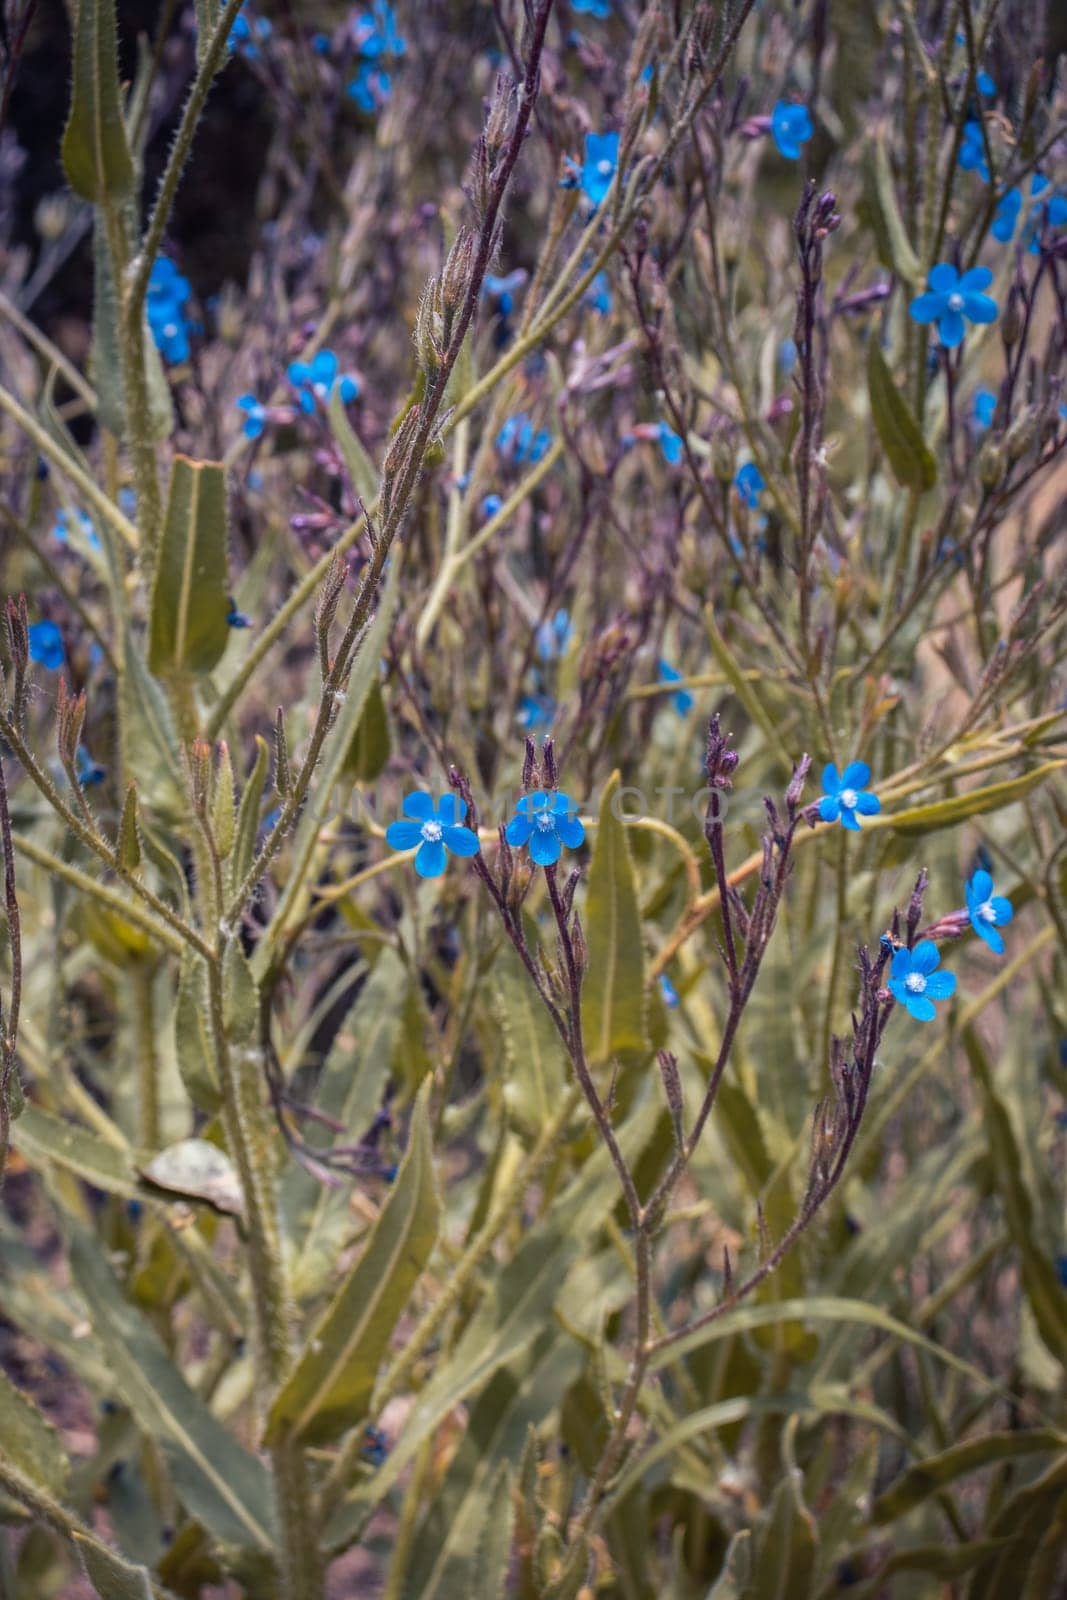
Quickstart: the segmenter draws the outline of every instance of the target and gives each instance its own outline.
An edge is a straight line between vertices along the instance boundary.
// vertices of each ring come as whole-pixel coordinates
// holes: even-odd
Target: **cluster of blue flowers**
[[[506,461],[518,466],[535,464],[544,457],[551,445],[551,434],[545,429],[536,430],[528,414],[522,412],[507,418],[496,437],[496,449]]]
[[[328,405],[335,387],[339,389],[341,399],[346,406],[359,396],[359,385],[355,378],[347,374],[339,374],[339,362],[335,352],[325,348],[316,354],[310,363],[300,362],[290,363],[286,375],[296,391],[299,407],[307,416],[315,413],[317,403]]]
[[[1067,224],[1067,199],[1059,195],[1047,193],[1051,187],[1050,180],[1041,173],[1035,173],[1031,178],[1028,198],[1020,187],[1009,190],[1001,197],[996,210],[991,230],[998,242],[1009,243],[1015,236],[1021,216],[1025,215],[1022,239],[1029,253],[1039,254],[1042,228],[1060,228]]]
[[[161,255],[153,263],[149,279],[146,308],[148,321],[157,346],[165,361],[172,365],[188,361],[190,354],[190,336],[196,327],[188,317],[185,309],[191,297],[191,285],[169,258]]]
[[[373,115],[389,100],[392,90],[392,79],[384,63],[396,61],[406,53],[406,42],[398,31],[390,0],[374,0],[371,9],[360,14],[352,26],[359,60],[356,74],[347,87],[347,94],[364,114]]]
[[[435,800],[428,792],[419,790],[407,795],[402,802],[403,819],[391,823],[385,834],[389,847],[401,851],[415,849],[415,869],[420,878],[434,878],[444,873],[449,853],[468,858],[480,853],[480,842],[476,833],[463,825],[467,804],[451,792]],[[528,847],[530,856],[536,865],[547,866],[558,862],[563,848],[578,849],[584,842],[585,832],[572,801],[565,794],[535,791],[519,799],[514,816],[505,829],[506,842],[514,848]]]
[[[256,60],[260,54],[259,48],[272,34],[272,25],[267,18],[249,15],[247,6],[243,6],[232,26],[227,43],[230,53],[239,53],[247,59]]]

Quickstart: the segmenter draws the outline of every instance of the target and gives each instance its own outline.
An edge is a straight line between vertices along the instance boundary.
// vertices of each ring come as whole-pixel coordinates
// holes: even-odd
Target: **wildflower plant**
[[[141,47],[112,0],[78,0],[66,113],[47,132],[63,156],[64,191],[32,212],[21,113],[0,137],[0,434],[5,591],[0,726],[0,1591],[303,1600],[364,1591],[407,1600],[876,1595],[1049,1596],[1063,1589],[1067,956],[1067,603],[1062,540],[1067,303],[1062,39],[1021,0],[933,7],[504,0],[491,6],[243,7],[240,0],[168,6]],[[0,120],[56,50],[27,7],[6,30]],[[202,237],[223,193],[241,213],[218,253]]]

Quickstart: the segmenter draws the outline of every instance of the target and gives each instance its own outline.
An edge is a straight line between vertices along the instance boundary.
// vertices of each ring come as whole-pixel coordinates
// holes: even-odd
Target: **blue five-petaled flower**
[[[993,879],[987,871],[979,869],[966,884],[965,893],[968,913],[973,930],[997,954],[1004,953],[1004,941],[997,929],[1011,921],[1014,913],[1011,901],[1005,897],[993,895]]]
[[[977,171],[985,182],[989,182],[990,176],[986,154],[985,142],[981,123],[976,120],[970,120],[965,125],[958,159],[960,167],[966,171]]]
[[[781,155],[787,159],[798,160],[801,154],[801,147],[812,138],[814,130],[812,120],[807,107],[801,104],[794,104],[780,100],[774,107],[771,119],[771,131],[774,142]]]
[[[760,497],[766,487],[764,478],[758,466],[753,462],[749,462],[740,468],[735,478],[735,487],[741,499],[750,508],[755,510],[758,506]]]
[[[236,403],[239,410],[243,411],[246,415],[242,430],[245,437],[253,441],[262,435],[268,419],[267,407],[250,392],[239,397]]]
[[[386,831],[386,841],[395,850],[406,850],[416,847],[415,868],[420,877],[429,878],[440,876],[445,870],[448,851],[460,857],[471,857],[479,852],[480,845],[476,832],[460,824],[466,813],[466,803],[454,794],[446,793],[435,803],[432,795],[424,791],[416,791],[403,798],[402,809],[405,819],[393,822]]]
[[[318,352],[310,363],[298,362],[291,363],[287,370],[288,379],[297,391],[300,408],[308,415],[314,414],[317,400],[327,404],[335,387],[339,389],[341,401],[347,405],[357,398],[359,391],[358,382],[349,375],[338,376],[338,359],[335,353],[326,348]]]
[[[992,424],[997,408],[998,396],[995,391],[983,389],[976,392],[974,400],[974,421],[976,426],[981,429],[988,429]]]
[[[506,826],[506,837],[508,844],[518,848],[528,844],[531,858],[537,865],[548,866],[558,862],[562,847],[578,849],[584,841],[584,828],[569,797],[562,793],[549,794],[543,791],[535,791],[520,798],[517,804],[518,815]]]
[[[835,764],[827,764],[823,772],[823,796],[819,803],[819,814],[824,821],[833,822],[840,818],[843,826],[851,831],[860,831],[858,816],[878,814],[882,804],[875,794],[867,790],[866,786],[870,779],[870,769],[864,761],[854,761],[848,765],[839,777]]]
[[[940,958],[936,944],[930,940],[922,940],[911,950],[902,947],[896,951],[892,959],[888,988],[895,998],[915,1020],[932,1021],[936,1015],[934,1001],[948,999],[955,993],[957,977],[951,972],[937,970]]]
[[[937,323],[941,344],[952,349],[962,342],[965,331],[965,319],[974,323],[991,324],[998,316],[997,303],[983,291],[992,283],[993,275],[987,267],[975,267],[961,275],[952,263],[938,263],[930,272],[927,291],[912,300],[908,311],[912,320],[920,324]]]
[[[620,139],[618,133],[612,132],[601,134],[591,132],[586,136],[583,164],[580,177],[580,186],[589,201],[595,206],[599,206],[610,189],[617,169]]]

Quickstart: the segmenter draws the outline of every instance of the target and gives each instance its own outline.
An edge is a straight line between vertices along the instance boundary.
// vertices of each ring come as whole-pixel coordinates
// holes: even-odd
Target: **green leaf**
[[[207,673],[219,662],[228,642],[227,515],[224,467],[221,463],[197,462],[179,454],[173,464],[165,522],[155,572],[149,631],[148,664],[154,675]]]
[[[25,1476],[56,1497],[64,1495],[69,1472],[69,1462],[64,1448],[57,1433],[31,1400],[0,1370],[0,1447],[8,1458]]]
[[[242,1547],[273,1549],[271,1484],[266,1469],[220,1423],[174,1365],[154,1328],[123,1296],[122,1289],[90,1233],[69,1221],[71,1274],[87,1304],[95,1336],[121,1378],[123,1399],[145,1434],[160,1443],[177,1492],[187,1508],[218,1540]]]
[[[727,1549],[722,1571],[706,1596],[706,1600],[749,1600],[752,1574],[752,1532],[745,1528],[734,1535]]]
[[[84,1564],[86,1573],[102,1600],[154,1600],[150,1575],[143,1566],[134,1566],[101,1543],[92,1543],[75,1533],[72,1537]]]
[[[880,261],[912,287],[918,286],[921,270],[919,260],[911,244],[899,210],[891,166],[884,138],[879,137],[864,151],[865,203],[865,220],[869,220],[875,236]]]
[[[815,1569],[817,1536],[814,1520],[803,1503],[801,1474],[794,1468],[785,1471],[776,1489],[765,1521],[757,1537],[750,1592],[751,1600],[806,1600],[811,1593]]]
[[[194,1106],[212,1116],[221,1106],[222,1098],[208,1025],[206,977],[202,960],[190,951],[182,957],[174,1015],[174,1035],[175,1055],[182,1082]]]
[[[397,1179],[373,1229],[369,1243],[313,1333],[270,1410],[266,1438],[272,1442],[285,1435],[315,1444],[331,1442],[366,1417],[377,1371],[393,1333],[436,1242],[440,1219],[428,1108],[430,1086],[427,1081],[416,1100],[407,1150]]]
[[[125,1199],[138,1198],[140,1190],[130,1153],[74,1124],[66,1122],[34,1106],[28,1106],[12,1128],[12,1142],[32,1165],[39,1167],[45,1162],[53,1162],[97,1188]]]
[[[1010,1539],[1000,1538],[977,1540],[963,1545],[929,1544],[914,1545],[894,1552],[879,1568],[872,1580],[850,1590],[850,1600],[881,1600],[887,1592],[885,1580],[896,1573],[909,1571],[920,1572],[946,1579],[965,1575],[983,1561],[998,1557],[1011,1543]],[[1047,1590],[1040,1599],[1047,1600]]]
[[[336,1035],[322,1070],[315,1099],[316,1108],[344,1131],[336,1133],[317,1123],[310,1123],[306,1137],[314,1149],[335,1140],[352,1144],[367,1131],[382,1103],[399,1034],[407,981],[405,965],[393,949],[385,946]],[[303,1300],[321,1292],[335,1272],[337,1257],[352,1229],[349,1186],[332,1188],[294,1162],[283,1183],[283,1208],[293,1240],[293,1290]]]
[[[82,198],[102,203],[123,197],[133,190],[135,174],[124,123],[119,83],[115,0],[79,0],[73,38],[73,84],[71,110],[62,141],[62,161],[71,186]]]
[[[886,1491],[874,1501],[870,1520],[879,1525],[894,1521],[959,1478],[990,1464],[1035,1453],[1055,1453],[1067,1446],[1067,1435],[1051,1430],[1032,1430],[991,1433],[952,1447],[913,1465]]]
[[[472,1600],[498,1600],[506,1591],[515,1521],[511,1466],[505,1462],[489,1492],[483,1533],[472,1575],[473,1583],[471,1594]]]
[[[122,678],[122,717],[126,735],[130,769],[137,774],[139,797],[168,821],[187,820],[187,802],[185,797],[178,743],[169,707],[159,685],[149,672],[140,651],[131,634],[127,632],[124,650],[124,672]]]
[[[120,439],[126,431],[119,339],[119,309],[103,217],[98,213],[94,220],[93,340],[90,361],[90,373],[97,392],[97,416],[102,425]],[[152,439],[161,440],[170,436],[174,425],[174,413],[170,390],[158,348],[149,327],[146,312],[143,316],[143,344],[149,407],[150,432]]]
[[[389,758],[391,745],[389,727],[380,677],[372,683],[366,703],[345,762],[344,775],[355,781],[369,782],[381,774]]]
[[[865,827],[891,827],[897,834],[920,835],[998,810],[1018,801],[1067,765],[1064,761],[1052,761],[1018,777],[975,789],[963,794],[864,821]]]
[[[1059,1281],[1055,1266],[1035,1238],[1033,1205],[1024,1181],[1021,1156],[1008,1112],[996,1089],[989,1063],[972,1027],[963,1030],[962,1042],[982,1094],[985,1108],[984,1120],[996,1187],[1002,1199],[1008,1229],[1019,1254],[1023,1286],[1040,1334],[1051,1353],[1067,1366],[1067,1294]]]
[[[900,484],[918,493],[931,489],[937,481],[937,467],[916,420],[894,383],[876,337],[873,333],[868,342],[868,382],[872,414],[876,430],[895,476]]]
[[[1038,1549],[1042,1538],[1055,1518],[1067,1485],[1067,1455],[1061,1454],[1042,1476],[1026,1484],[1003,1502],[985,1530],[1000,1548],[973,1573],[968,1600],[1004,1600],[1004,1596],[1018,1596],[1020,1589],[1020,1579]]]
[[[251,772],[242,792],[237,815],[234,849],[230,865],[231,888],[236,889],[242,883],[252,865],[260,822],[261,805],[269,768],[269,748],[265,739],[259,734],[255,736],[256,758]]]
[[[644,958],[640,913],[632,864],[624,824],[614,813],[613,804],[620,787],[620,774],[616,769],[603,791],[588,883],[584,928],[589,957],[582,992],[582,1025],[589,1064],[607,1063],[619,1050],[646,1050],[644,1001]]]
[[[328,421],[357,494],[368,508],[376,499],[378,494],[378,475],[375,466],[349,422],[341,392],[341,383],[336,383],[333,388],[328,405]]]
[[[567,1082],[567,1063],[562,1041],[530,977],[510,941],[503,942],[492,967],[497,1013],[509,1069],[502,1093],[509,1116],[527,1136],[536,1137],[556,1112]]]

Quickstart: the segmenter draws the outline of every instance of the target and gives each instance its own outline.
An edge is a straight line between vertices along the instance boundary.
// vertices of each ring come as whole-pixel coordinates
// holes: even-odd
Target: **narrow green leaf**
[[[101,1543],[92,1543],[74,1533],[73,1539],[89,1578],[102,1600],[153,1600],[153,1591],[149,1572],[142,1566],[134,1566]]]
[[[233,856],[230,865],[231,885],[235,890],[243,881],[254,860],[255,846],[260,824],[260,813],[269,767],[269,748],[265,739],[258,733],[255,737],[256,757],[252,770],[244,787],[238,808]]]
[[[490,1490],[485,1517],[485,1524],[472,1575],[471,1600],[499,1600],[506,1591],[515,1521],[515,1508],[513,1500],[513,1474],[510,1464],[505,1462],[501,1467]]]
[[[582,993],[582,1025],[588,1059],[593,1066],[607,1062],[619,1051],[647,1049],[644,1004],[644,955],[639,905],[625,827],[612,809],[620,788],[620,773],[615,771],[604,789],[588,882],[584,928],[589,957]]]
[[[367,1246],[318,1325],[276,1399],[268,1416],[267,1439],[273,1441],[286,1434],[312,1444],[330,1442],[365,1418],[378,1368],[393,1332],[436,1242],[440,1218],[440,1206],[434,1170],[428,1107],[430,1085],[425,1084],[416,1101],[407,1150],[396,1181],[373,1230]]]
[[[752,1600],[805,1600],[811,1595],[815,1569],[817,1536],[814,1520],[804,1504],[801,1493],[802,1481],[799,1471],[792,1469],[784,1473],[776,1489],[765,1521],[757,1536],[750,1594]]]
[[[18,1469],[42,1488],[60,1499],[64,1494],[69,1473],[69,1462],[64,1448],[57,1433],[30,1398],[14,1385],[0,1368],[0,1447]]]
[[[945,1579],[963,1576],[981,1563],[996,1558],[1010,1546],[1012,1541],[1001,1538],[977,1540],[963,1545],[931,1544],[918,1544],[896,1551],[883,1563],[870,1581],[850,1590],[850,1596],[855,1596],[855,1600],[881,1600],[886,1593],[886,1580],[897,1573],[911,1571]],[[1046,1591],[1040,1600],[1048,1600]]]
[[[744,1529],[734,1535],[727,1549],[722,1570],[706,1596],[706,1600],[749,1600],[752,1574],[752,1530]]]
[[[345,762],[344,775],[355,781],[370,782],[382,772],[389,758],[391,745],[389,727],[380,677],[372,682],[366,703]]]
[[[871,334],[868,345],[868,384],[874,424],[894,474],[901,485],[920,493],[933,488],[937,478],[936,463],[906,402],[897,389],[881,351],[876,334]]]
[[[227,518],[225,475],[222,463],[196,462],[179,454],[173,464],[165,521],[155,573],[149,631],[148,663],[153,675],[203,674],[211,671],[221,657],[228,643]]]
[[[135,174],[123,118],[119,80],[115,0],[79,0],[74,28],[73,51],[73,84],[71,110],[62,141],[62,161],[71,187],[80,197],[101,203],[115,200],[132,192]]]
[[[375,466],[349,422],[341,392],[342,384],[336,383],[332,391],[328,407],[328,417],[331,429],[357,494],[366,506],[370,506],[378,496],[378,475]]]
[[[241,1446],[212,1413],[174,1365],[154,1328],[123,1296],[120,1286],[90,1233],[69,1221],[71,1270],[75,1282],[87,1302],[95,1336],[122,1377],[122,1396],[144,1433],[161,1444],[177,1492],[187,1508],[217,1539],[241,1547],[273,1549],[271,1485],[264,1465]]]
[[[191,1101],[199,1109],[212,1116],[221,1106],[221,1093],[208,1025],[206,977],[202,960],[190,951],[182,957],[174,1014],[174,1035],[175,1055],[182,1082]]]
[[[566,1085],[567,1065],[561,1038],[512,944],[505,940],[494,961],[492,970],[498,1019],[509,1069],[503,1091],[505,1106],[510,1117],[526,1135],[536,1137],[557,1110]]]
[[[908,237],[898,206],[895,185],[885,140],[877,136],[864,152],[865,200],[867,204],[865,219],[869,219],[875,236],[880,261],[912,287],[917,286],[920,278],[920,263]]]
[[[894,1521],[959,1478],[990,1464],[1035,1453],[1054,1453],[1067,1447],[1067,1435],[1050,1430],[1033,1429],[1013,1432],[995,1432],[951,1447],[912,1466],[886,1491],[875,1500],[871,1513],[872,1522],[879,1525]]]
[[[186,820],[187,810],[178,744],[170,711],[159,685],[149,672],[140,650],[128,631],[124,651],[125,670],[122,677],[122,711],[131,769],[136,772],[140,799],[169,821]]]
[[[1017,777],[896,813],[887,813],[882,817],[865,819],[865,827],[891,827],[897,834],[912,835],[923,834],[967,820],[975,816],[992,813],[1020,800],[1067,764],[1063,761],[1052,761]]]
[[[93,339],[90,360],[90,373],[97,392],[97,416],[102,425],[120,439],[125,435],[126,425],[119,341],[119,309],[103,217],[98,213],[94,219]],[[160,355],[145,314],[143,320],[143,343],[151,438],[158,441],[170,436],[175,421],[170,389]]]
[[[985,1103],[985,1124],[996,1187],[1003,1203],[1007,1226],[1020,1259],[1023,1286],[1040,1333],[1051,1354],[1067,1366],[1067,1294],[1059,1281],[1055,1266],[1035,1237],[1033,1204],[1023,1177],[1023,1167],[1015,1134],[1006,1106],[997,1091],[989,1063],[973,1028],[965,1028],[961,1039]]]
[[[985,1530],[998,1549],[974,1571],[967,1600],[999,1600],[1019,1594],[1021,1573],[1025,1571],[1042,1537],[1055,1517],[1067,1484],[1067,1454],[1062,1454],[1040,1477],[1024,1485],[1002,1503]]]
[[[51,1161],[99,1189],[130,1200],[138,1197],[139,1187],[130,1153],[74,1124],[66,1122],[34,1106],[27,1106],[12,1130],[12,1142],[33,1166]]]

